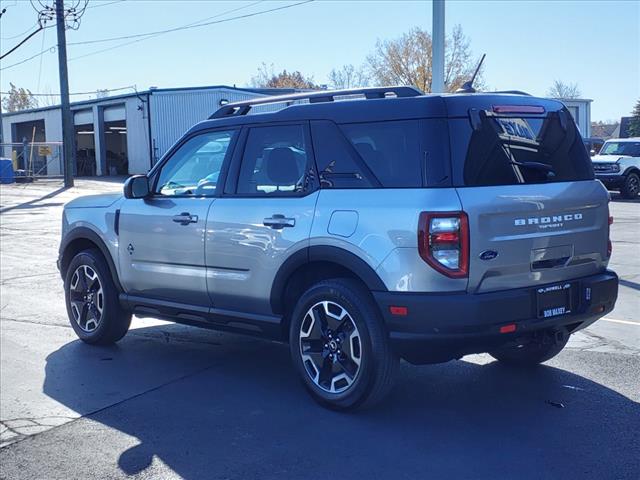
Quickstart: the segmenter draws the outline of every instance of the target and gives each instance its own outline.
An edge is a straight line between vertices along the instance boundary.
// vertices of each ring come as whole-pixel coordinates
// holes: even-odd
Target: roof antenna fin
[[[473,84],[487,54],[483,54],[475,71],[471,79],[463,84],[461,88],[457,89],[455,93],[476,93],[476,90],[474,89]]]

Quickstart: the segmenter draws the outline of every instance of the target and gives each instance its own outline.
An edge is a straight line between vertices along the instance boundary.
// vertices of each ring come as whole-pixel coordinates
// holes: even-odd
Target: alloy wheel
[[[300,352],[305,370],[316,386],[329,393],[341,393],[347,390],[353,383],[359,374],[362,358],[362,350],[361,337],[357,327],[352,317],[346,309],[337,303],[330,301],[323,301],[315,304],[307,311],[301,325],[299,337],[300,343]]]
[[[84,331],[88,333],[95,331],[98,327],[102,318],[104,303],[104,295],[102,285],[99,277],[96,271],[91,267],[87,265],[80,265],[75,271],[71,279],[69,287],[69,295],[71,311],[74,319],[78,326]]]
[[[628,179],[627,189],[628,191],[631,196],[635,196],[637,195],[639,190],[640,190],[640,181],[638,177],[634,176],[633,176]]]

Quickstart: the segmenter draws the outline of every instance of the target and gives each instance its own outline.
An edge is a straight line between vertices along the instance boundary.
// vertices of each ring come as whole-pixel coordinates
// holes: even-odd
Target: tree
[[[2,107],[7,112],[13,112],[38,107],[38,102],[30,90],[22,88],[18,88],[12,83],[10,83],[10,90],[7,96],[2,99]]]
[[[418,27],[416,27],[396,39],[382,41],[378,40],[374,52],[367,57],[368,66],[374,83],[378,85],[412,85],[426,92],[431,92],[432,72],[432,37],[430,33]],[[445,40],[445,89],[450,92],[456,90],[471,78],[479,62],[472,55],[469,41],[463,33],[461,26],[457,25],[451,34]],[[474,85],[477,89],[483,89],[482,69],[476,78]]]
[[[555,80],[552,86],[548,90],[546,95],[551,98],[562,99],[572,99],[579,98],[582,94],[577,84],[578,83],[565,83],[559,80]]]
[[[627,132],[630,137],[640,137],[640,98],[636,103],[636,104],[632,113],[632,117],[628,125]]]
[[[265,88],[285,88],[308,89],[317,89],[320,87],[315,84],[312,77],[306,77],[299,71],[294,71],[290,72],[285,69],[281,72],[275,74],[273,65],[267,66],[264,62],[258,69],[257,74],[251,79],[251,83],[254,87]]]
[[[346,65],[338,69],[333,68],[329,74],[329,83],[331,88],[336,89],[344,89],[369,86],[370,81],[364,67],[357,68],[351,64]]]

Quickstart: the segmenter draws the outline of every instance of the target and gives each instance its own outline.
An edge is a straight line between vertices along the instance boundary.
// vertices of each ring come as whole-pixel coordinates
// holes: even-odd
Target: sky
[[[67,30],[70,92],[75,93],[134,86],[138,89],[214,85],[221,84],[247,86],[261,64],[273,65],[275,69],[299,70],[320,84],[328,82],[327,76],[331,69],[347,64],[362,65],[379,40],[395,38],[416,26],[431,30],[432,6],[431,1],[340,1],[318,0],[298,5],[302,0],[272,1],[242,1],[90,0],[78,30]],[[543,96],[555,79],[578,84],[582,97],[592,99],[592,121],[609,121],[628,115],[640,96],[640,1],[478,1],[446,0],[446,29],[449,33],[459,23],[468,38],[474,55],[487,54],[484,66],[485,84],[495,90],[516,89]],[[36,93],[59,93],[57,54],[54,49],[16,66],[12,66],[56,44],[55,28],[47,28],[0,61],[0,89],[6,93],[10,82]],[[0,19],[0,52],[4,54],[35,28],[37,14],[28,0],[0,0],[0,10],[7,9]],[[245,18],[160,35],[116,48],[111,48],[136,39],[78,45],[70,44],[181,27],[207,19],[211,22],[290,5],[294,6]],[[90,98],[86,96],[72,96],[72,100]],[[127,88],[112,94],[132,92]],[[51,4],[53,0],[39,0]]]

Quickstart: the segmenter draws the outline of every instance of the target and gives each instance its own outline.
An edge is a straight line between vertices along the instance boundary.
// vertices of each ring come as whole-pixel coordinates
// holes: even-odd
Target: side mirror
[[[134,175],[126,180],[124,184],[124,197],[128,199],[139,199],[149,197],[150,191],[148,177],[145,175]]]
[[[596,154],[596,151],[593,149],[590,150],[590,155],[593,156],[597,155]]]

